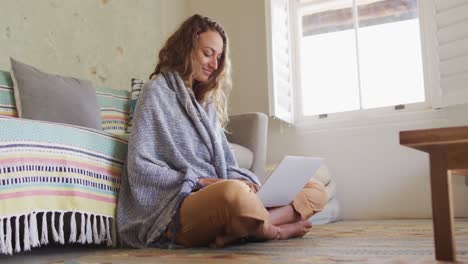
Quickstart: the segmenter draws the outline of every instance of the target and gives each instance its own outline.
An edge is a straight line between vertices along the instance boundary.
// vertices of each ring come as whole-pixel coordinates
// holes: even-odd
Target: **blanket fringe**
[[[7,227],[6,225],[7,231],[5,245],[6,243],[6,250],[7,252],[11,252],[13,251],[12,242],[12,235],[11,222],[10,218],[7,218]]]
[[[48,244],[49,240],[48,241],[48,236],[47,219],[47,212],[45,212],[43,213],[42,226],[42,232],[41,239],[40,243],[43,244]]]
[[[106,231],[105,227],[104,218],[103,216],[100,216],[100,232],[99,237],[101,242],[102,241],[106,239]]]
[[[23,237],[24,249],[25,251],[29,251],[31,247],[30,246],[30,239],[29,230],[30,228],[28,219],[28,215],[25,215],[24,218],[24,239]],[[10,252],[7,253],[11,254]]]
[[[36,247],[40,245],[39,237],[38,233],[37,218],[37,212],[33,212],[30,216],[31,217],[30,222],[31,227],[30,230],[30,235],[31,245],[32,247]]]
[[[100,243],[101,242],[100,239],[98,232],[97,218],[96,215],[94,215],[93,220],[93,226],[92,224],[93,230],[93,238],[96,243]]]
[[[55,220],[55,212],[53,212],[51,218],[52,237],[53,241],[56,242],[58,241],[58,233],[56,229]]]
[[[72,212],[70,223],[70,232],[69,243],[75,243],[76,241],[76,225],[75,212]]]
[[[106,233],[107,241],[107,245],[110,246],[112,245],[112,240],[110,236],[111,236],[110,227],[109,218],[106,218]]]
[[[64,233],[63,227],[64,225],[63,216],[64,218],[64,212],[62,212],[60,213],[59,224],[59,241],[61,245],[65,244]]]
[[[12,255],[13,252],[18,253],[24,251],[28,251],[35,247],[49,244],[49,233],[51,233],[53,241],[61,244],[65,244],[65,230],[70,230],[69,243],[94,244],[101,244],[109,246],[116,246],[117,239],[116,238],[115,222],[113,218],[105,216],[79,212],[51,211],[47,212],[43,211],[36,211],[26,214],[6,217],[0,215],[0,254]],[[71,218],[69,222],[65,223],[64,219],[66,213],[71,213]],[[80,228],[78,230],[76,221],[80,219],[81,214]],[[42,215],[42,221],[36,219]],[[58,223],[56,223],[56,217],[58,217]]]
[[[86,242],[90,244],[92,243],[92,233],[91,220],[91,216],[92,215],[88,214],[86,226]]]
[[[86,223],[85,216],[85,215],[83,212],[81,215],[81,219],[80,224],[81,222],[80,235],[78,241],[79,242],[83,244],[87,243],[86,242],[85,224]]]
[[[0,253],[6,254],[8,253],[6,249],[5,239],[4,230],[3,226],[4,226],[3,222],[4,222],[2,218],[0,218],[0,249]]]
[[[21,252],[20,239],[20,226],[19,217],[15,217],[15,253],[17,253]]]

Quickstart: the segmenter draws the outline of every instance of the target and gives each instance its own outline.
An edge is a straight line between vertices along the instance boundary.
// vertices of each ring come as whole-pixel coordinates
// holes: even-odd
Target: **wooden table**
[[[417,149],[428,153],[430,161],[430,171],[432,203],[432,210],[434,231],[435,251],[436,259],[446,261],[455,261],[454,227],[452,197],[451,178],[451,173],[466,175],[468,167],[468,127],[452,127],[445,128],[405,131],[400,132],[400,144],[409,147]]]

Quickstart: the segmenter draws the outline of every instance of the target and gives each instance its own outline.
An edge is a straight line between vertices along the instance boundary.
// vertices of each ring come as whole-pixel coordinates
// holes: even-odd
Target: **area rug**
[[[171,250],[153,249],[136,250],[126,249],[106,249],[59,248],[35,249],[31,252],[13,256],[0,256],[0,263],[91,263],[96,264],[119,263],[164,263],[177,264],[200,263],[204,264],[219,263],[400,263],[443,263],[435,261],[432,222],[429,218],[419,220],[388,220],[366,221],[344,221],[331,224],[315,226],[309,234],[302,238],[283,241],[272,241],[264,243],[252,243],[228,247],[224,249],[212,249],[204,248]],[[455,226],[457,257],[459,263],[468,263],[468,219],[457,219]]]

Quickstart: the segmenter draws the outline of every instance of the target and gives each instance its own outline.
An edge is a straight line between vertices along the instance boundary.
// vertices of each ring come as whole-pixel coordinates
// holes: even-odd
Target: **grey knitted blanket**
[[[128,154],[119,192],[117,215],[117,225],[120,241],[123,246],[138,248],[157,246],[168,225],[174,218],[181,202],[193,189],[200,178],[242,179],[259,184],[258,178],[248,170],[240,169],[237,164],[223,132],[218,123],[214,107],[211,103],[203,106],[197,102],[192,92],[186,89],[183,81],[177,73],[163,73],[148,81],[139,97],[134,116],[134,123],[129,140]]]

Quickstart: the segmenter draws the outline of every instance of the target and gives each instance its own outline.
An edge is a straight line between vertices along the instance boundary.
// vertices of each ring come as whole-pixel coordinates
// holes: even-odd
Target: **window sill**
[[[425,104],[421,103],[419,104],[405,105],[409,109],[397,110],[391,107],[376,109],[361,110],[343,113],[329,114],[327,118],[320,119],[318,116],[303,116],[298,118],[295,127],[301,130],[309,132],[324,130],[337,130],[361,127],[368,127],[385,125],[423,122],[439,120],[440,121],[446,121],[447,119],[446,111],[443,109],[434,109]]]

